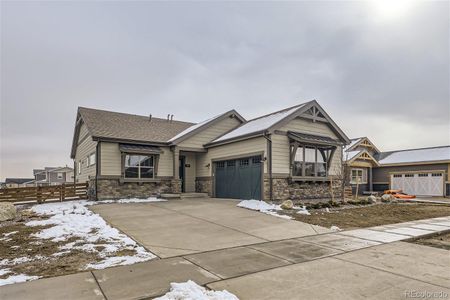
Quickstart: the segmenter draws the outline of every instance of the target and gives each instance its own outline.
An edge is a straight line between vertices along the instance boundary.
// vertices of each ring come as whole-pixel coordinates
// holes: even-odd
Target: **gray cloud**
[[[1,114],[0,177],[31,176],[31,169],[48,165],[70,164],[69,153],[77,105],[162,117],[172,112],[179,120],[200,121],[230,108],[235,108],[249,118],[311,99],[317,99],[350,137],[368,135],[383,150],[450,144],[449,47],[449,2],[418,2],[406,13],[396,18],[382,18],[369,2],[310,2],[179,3],[168,2],[2,2],[1,35]]]

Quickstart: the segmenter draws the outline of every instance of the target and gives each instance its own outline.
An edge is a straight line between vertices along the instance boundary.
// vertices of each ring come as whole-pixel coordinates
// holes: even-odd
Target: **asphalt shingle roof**
[[[145,142],[150,142],[165,143],[178,134],[193,125],[194,123],[173,120],[172,122],[165,119],[152,117],[150,122],[149,116],[144,116],[122,113],[79,107],[78,110],[90,133],[93,137]]]

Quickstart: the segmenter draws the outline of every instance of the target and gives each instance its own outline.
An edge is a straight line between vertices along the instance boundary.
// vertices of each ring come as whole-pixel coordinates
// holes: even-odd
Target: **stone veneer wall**
[[[273,201],[283,201],[289,199],[294,201],[307,202],[314,202],[327,201],[331,200],[330,182],[293,182],[288,178],[272,178],[273,186]],[[342,199],[343,192],[342,181],[340,180],[333,180],[333,192],[335,200],[337,201]],[[264,199],[269,200],[270,198],[270,185],[269,178],[264,178]]]
[[[199,193],[208,193],[208,194],[211,198],[212,194],[212,178],[210,177],[198,177],[196,178],[195,187],[195,191]]]
[[[121,182],[120,179],[101,179],[98,179],[97,186],[97,200],[128,198],[145,198],[158,196],[162,193],[180,193],[181,189],[181,180],[165,179],[161,179],[160,181],[150,182]],[[88,191],[89,199],[95,199],[95,179],[90,179]]]

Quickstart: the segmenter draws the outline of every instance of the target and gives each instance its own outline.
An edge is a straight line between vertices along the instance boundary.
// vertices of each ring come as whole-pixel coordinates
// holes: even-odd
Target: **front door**
[[[179,178],[181,181],[181,192],[185,193],[185,163],[186,159],[185,156],[180,156],[179,161]]]

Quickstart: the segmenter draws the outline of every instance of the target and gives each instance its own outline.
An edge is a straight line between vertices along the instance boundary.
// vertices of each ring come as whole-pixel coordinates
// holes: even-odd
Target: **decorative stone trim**
[[[89,199],[98,200],[130,198],[140,198],[157,197],[164,193],[180,193],[181,187],[181,180],[165,179],[161,179],[160,181],[152,182],[121,182],[119,178],[111,179],[98,179],[97,184],[95,179],[90,179],[88,190]],[[97,193],[94,192],[97,187]],[[95,199],[95,195],[97,195],[97,199]]]
[[[295,201],[306,201],[311,202],[311,200],[317,201],[322,200],[328,201],[332,199],[330,186],[330,182],[293,182],[288,179],[290,178],[272,178],[273,186],[273,200],[279,202],[289,199]],[[343,192],[342,181],[335,179],[333,182],[333,189],[334,199],[337,201],[342,199]],[[270,199],[270,185],[269,178],[264,178],[264,199]]]
[[[210,177],[197,177],[195,183],[195,191],[198,193],[208,193],[209,196],[212,197],[212,178]]]

